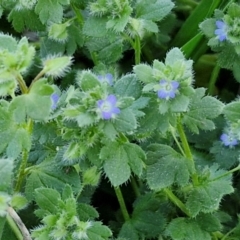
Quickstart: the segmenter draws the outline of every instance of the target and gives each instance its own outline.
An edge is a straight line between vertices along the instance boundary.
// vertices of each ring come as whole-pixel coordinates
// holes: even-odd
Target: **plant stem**
[[[240,170],[240,165],[238,165],[238,166],[234,168],[231,170],[230,170],[227,172],[211,180],[211,181],[215,181],[224,177],[231,174],[236,171]]]
[[[24,149],[22,153],[22,161],[21,163],[19,172],[18,177],[16,182],[15,191],[15,192],[19,192],[21,188],[25,173],[25,169],[27,164],[28,156],[28,151]]]
[[[127,221],[131,218],[130,217],[127,210],[125,203],[120,187],[114,187],[115,192],[121,209],[121,211],[123,215],[124,220]]]
[[[191,216],[183,202],[170,190],[171,189],[166,188],[164,190],[165,193],[168,197],[176,206],[180,208],[182,212],[184,212],[188,217],[192,217]]]
[[[83,17],[80,12],[79,9],[75,6],[76,5],[72,3],[71,6],[74,12],[77,17],[78,21],[81,27],[83,25],[84,21]]]
[[[14,229],[13,229],[15,233],[18,238],[19,239],[28,240],[32,240],[32,239],[28,230],[25,225],[22,221],[18,214],[16,212],[12,207],[8,207],[7,211],[12,220],[13,220],[15,224],[13,225],[17,225],[19,229],[21,232],[21,237],[20,239],[19,231],[14,230],[15,228],[14,226]],[[12,225],[11,226],[12,228]]]
[[[130,182],[136,197],[139,197],[140,196],[140,192],[136,181],[134,177],[131,177],[131,181]]]
[[[137,35],[136,34],[134,47],[135,53],[135,65],[140,64],[141,54],[141,46],[140,37]]]
[[[6,217],[7,221],[7,222],[9,226],[14,233],[17,239],[20,240],[24,240],[21,232],[16,224],[12,218],[8,213]]]
[[[27,167],[28,155],[28,151],[25,149],[23,149],[22,154],[22,160],[20,165],[19,172],[16,183],[15,188],[15,192],[19,192],[21,188],[23,180],[24,180],[26,165]],[[33,122],[30,118],[27,125],[27,130],[29,134],[31,134],[33,126]]]
[[[24,94],[28,93],[28,87],[27,87],[25,82],[22,77],[21,74],[17,73],[15,74],[17,75],[15,75],[20,88],[21,92]]]
[[[179,149],[182,154],[182,155],[186,157],[185,153],[182,148],[175,134],[175,133],[174,129],[175,130],[170,124],[170,130],[173,137]]]
[[[222,240],[228,239],[227,238],[230,234],[236,230],[236,228],[234,228],[232,229],[224,235],[221,239]]]
[[[195,165],[191,151],[185,134],[181,121],[180,116],[177,122],[177,128],[182,144],[185,154],[186,158],[190,160],[193,169],[192,180],[194,185],[196,186],[198,183],[198,177],[196,173]]]
[[[32,88],[33,84],[45,74],[45,71],[46,70],[42,69],[33,80],[30,85],[29,90]]]
[[[211,76],[208,87],[208,92],[210,95],[214,95],[215,93],[215,84],[217,80],[217,78],[219,74],[221,68],[216,64],[218,63],[216,63],[211,75]]]

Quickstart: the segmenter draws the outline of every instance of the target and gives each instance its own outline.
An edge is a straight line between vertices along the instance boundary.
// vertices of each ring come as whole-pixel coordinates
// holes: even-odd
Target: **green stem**
[[[95,66],[97,66],[99,62],[97,57],[97,53],[95,52],[90,52],[91,57],[93,62]]]
[[[193,158],[188,142],[183,128],[180,117],[178,120],[177,127],[178,132],[181,140],[184,151],[187,158],[193,162]]]
[[[134,47],[135,53],[135,65],[140,64],[141,58],[141,46],[140,37],[137,35],[136,34]]]
[[[22,184],[25,174],[25,169],[27,165],[28,155],[28,151],[24,149],[22,153],[22,161],[21,163],[19,172],[18,177],[16,182],[15,191],[15,192],[19,192],[21,189]]]
[[[120,206],[121,210],[122,213],[125,221],[127,221],[131,218],[130,217],[127,210],[123,196],[120,188],[118,187],[114,187],[115,192]]]
[[[24,240],[21,232],[14,221],[8,213],[6,217],[7,221],[7,222],[9,226],[14,233],[17,239],[20,240]]]
[[[216,82],[221,68],[216,64],[212,72],[208,87],[208,92],[210,95],[214,95],[215,93],[215,84]]]
[[[21,189],[22,183],[24,179],[26,166],[27,166],[28,156],[29,153],[28,152],[26,149],[23,149],[22,154],[22,160],[20,165],[19,172],[16,183],[15,188],[15,192],[19,192]],[[30,118],[27,125],[27,130],[31,136],[33,126],[33,122]]]
[[[28,93],[28,87],[27,87],[25,82],[22,77],[21,74],[17,73],[15,75],[20,88],[21,92],[24,94]]]
[[[165,193],[168,197],[176,206],[180,208],[182,212],[184,212],[188,217],[192,217],[191,216],[183,202],[170,190],[171,189],[166,188],[164,190]]]
[[[39,79],[45,74],[46,70],[44,69],[42,69],[33,80],[30,85],[29,90],[29,92],[35,82]]]
[[[238,166],[231,170],[230,170],[227,172],[211,180],[211,181],[215,181],[222,178],[235,172],[239,170],[240,170],[240,165],[238,165]]]
[[[192,180],[194,185],[196,186],[198,183],[198,177],[196,173],[195,165],[191,151],[185,134],[181,121],[180,116],[177,122],[177,129],[182,143],[183,149],[185,153],[186,158],[191,161],[191,164],[193,169]]]
[[[182,154],[182,155],[186,157],[185,153],[182,148],[175,134],[175,130],[170,124],[170,130],[173,137],[179,149]]]
[[[236,228],[234,228],[232,229],[224,235],[221,239],[222,240],[226,240],[228,236],[236,230]]]
[[[77,17],[78,21],[81,27],[82,25],[83,27],[84,19],[78,8],[75,6],[76,5],[72,3],[71,6],[74,12]]]
[[[131,185],[136,197],[139,197],[140,195],[139,187],[138,186],[136,181],[134,177],[131,177],[131,182],[130,180]]]

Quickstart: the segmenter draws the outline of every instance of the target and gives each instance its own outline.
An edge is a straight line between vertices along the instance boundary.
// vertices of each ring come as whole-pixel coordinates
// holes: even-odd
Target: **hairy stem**
[[[22,160],[20,166],[18,175],[15,187],[15,192],[19,192],[21,189],[22,183],[24,179],[26,166],[27,166],[28,156],[29,154],[27,150],[25,149],[23,149],[22,154]],[[33,122],[30,118],[27,125],[27,132],[28,130],[29,134],[31,134],[33,126]]]
[[[215,181],[229,175],[235,172],[240,170],[240,165],[238,165],[238,166],[221,175],[211,180],[211,181]]]
[[[135,53],[135,65],[140,64],[141,58],[141,46],[140,37],[137,35],[136,34],[134,47]]]
[[[191,216],[183,202],[169,189],[167,188],[165,188],[164,191],[168,198],[183,212],[189,217],[191,217]]]
[[[139,197],[140,195],[139,187],[138,186],[136,181],[134,177],[131,177],[131,182],[130,180],[131,185],[136,197]]]
[[[196,173],[195,165],[191,151],[185,134],[181,121],[181,120],[179,117],[177,124],[177,128],[182,144],[182,145],[186,158],[191,161],[192,169],[193,169],[192,180],[194,185],[196,186],[198,183],[198,177]]]
[[[81,13],[77,7],[75,6],[76,5],[72,3],[71,6],[74,12],[77,17],[78,21],[81,27],[83,25],[84,21],[83,17]]]
[[[215,84],[220,71],[220,67],[216,64],[212,72],[208,87],[208,92],[210,95],[214,95],[215,93]]]
[[[29,90],[30,90],[35,82],[43,76],[44,76],[45,72],[44,68],[43,70],[41,70],[33,80],[30,85]]]
[[[19,85],[20,89],[22,93],[23,94],[29,93],[28,92],[29,90],[27,86],[26,85],[25,81],[23,79],[21,74],[17,73],[16,74],[16,78]]]
[[[115,192],[120,206],[121,211],[123,215],[124,220],[127,221],[131,218],[130,217],[126,207],[125,203],[120,187],[114,187]]]
[[[16,212],[12,207],[8,207],[7,211],[8,213],[8,215],[7,220],[11,228],[14,232],[17,238],[23,240],[32,240],[32,239],[28,230],[25,225],[22,221],[18,214]],[[16,224],[18,227],[18,229],[16,229]],[[14,222],[14,223],[11,221],[12,219]],[[10,215],[10,219],[9,217]],[[19,231],[20,229],[20,233]]]

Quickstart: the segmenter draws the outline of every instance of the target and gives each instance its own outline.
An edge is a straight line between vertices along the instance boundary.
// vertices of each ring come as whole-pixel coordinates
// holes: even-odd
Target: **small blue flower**
[[[99,75],[97,76],[99,81],[102,83],[103,82],[107,82],[111,87],[113,84],[113,75],[110,73],[105,74],[107,75]]]
[[[158,91],[158,96],[159,98],[168,100],[170,98],[175,98],[176,93],[178,88],[179,88],[179,82],[175,81],[160,80],[159,85],[160,83],[160,89]]]
[[[54,110],[56,109],[58,100],[59,100],[59,95],[57,93],[53,93],[51,96],[52,106],[51,104],[51,109]]]
[[[223,133],[220,137],[220,139],[225,146],[233,147],[234,146],[238,144],[237,138],[236,140],[231,134],[229,134]]]
[[[226,29],[227,27],[224,21],[220,20],[217,20],[216,22],[216,26],[217,28],[214,33],[215,33],[215,34],[218,38],[221,43],[223,41],[226,40],[227,36],[227,31]]]
[[[106,99],[97,101],[97,105],[98,109],[101,114],[102,118],[106,120],[113,118],[118,114],[120,113],[120,110],[117,106],[116,108],[117,101],[116,97],[113,95],[109,95]]]

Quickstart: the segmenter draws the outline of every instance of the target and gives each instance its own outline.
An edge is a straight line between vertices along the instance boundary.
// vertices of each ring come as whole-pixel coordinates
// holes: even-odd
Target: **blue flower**
[[[223,133],[220,137],[220,139],[225,146],[233,147],[234,146],[238,144],[237,138],[236,140],[231,134],[229,134]]]
[[[176,81],[170,81],[164,80],[160,80],[159,85],[160,83],[160,89],[158,91],[158,96],[159,98],[168,100],[170,98],[175,98],[176,93],[178,88],[179,88],[179,83]]]
[[[118,114],[120,113],[120,110],[117,106],[116,108],[117,101],[116,97],[113,95],[109,95],[106,99],[102,100],[98,100],[97,103],[98,110],[101,114],[102,118],[106,120],[113,118]]]
[[[51,109],[54,110],[56,109],[58,100],[59,100],[59,95],[57,93],[53,93],[51,96],[52,106],[51,104]]]
[[[215,36],[216,34],[220,42],[224,41],[224,39],[225,41],[227,37],[227,33],[226,29],[227,27],[224,21],[220,20],[217,20],[216,22],[216,26],[217,28],[214,33],[215,33]]]
[[[97,76],[99,81],[102,83],[103,82],[107,82],[111,87],[113,84],[113,75],[110,73],[105,74],[107,75],[101,75]]]

